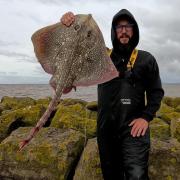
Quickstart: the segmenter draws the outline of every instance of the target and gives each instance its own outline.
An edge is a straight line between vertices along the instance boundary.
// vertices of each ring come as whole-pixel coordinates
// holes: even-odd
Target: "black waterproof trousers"
[[[148,127],[144,136],[136,137],[132,137],[131,132],[132,126],[128,126],[134,119],[141,118],[145,107],[144,97],[145,87],[142,81],[137,79],[134,81],[133,77],[129,76],[125,76],[124,78],[116,78],[110,81],[100,85],[98,85],[98,107],[97,130],[97,139],[101,164],[102,171],[104,180],[148,180],[148,162],[150,147],[150,131]]]
[[[104,180],[149,180],[148,173],[148,161],[150,146],[150,136],[149,127],[147,130],[144,136],[137,137],[133,137],[130,133],[132,127],[126,126],[122,127],[121,131],[118,131],[121,133],[118,133],[114,132],[112,126],[111,128],[111,124],[108,128],[100,129],[98,129],[98,133],[97,138],[99,150],[101,165]]]

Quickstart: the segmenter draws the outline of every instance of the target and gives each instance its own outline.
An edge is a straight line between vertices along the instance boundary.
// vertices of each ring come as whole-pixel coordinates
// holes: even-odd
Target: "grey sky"
[[[160,68],[161,77],[163,82],[173,83],[177,82],[180,83],[180,18],[179,14],[180,0],[175,0],[171,1],[165,0],[151,0],[147,1],[139,0],[77,0],[30,0],[32,1],[24,0],[0,0],[0,62],[0,83],[47,83],[51,76],[44,72],[34,55],[33,48],[31,41],[31,35],[38,29],[51,24],[58,22],[60,18],[65,12],[70,11],[74,12],[76,14],[86,14],[91,13],[98,24],[103,34],[107,46],[112,48],[110,34],[111,24],[112,18],[120,9],[125,8],[129,10],[135,17],[138,23],[140,30],[140,40],[138,48],[151,52],[156,58]]]

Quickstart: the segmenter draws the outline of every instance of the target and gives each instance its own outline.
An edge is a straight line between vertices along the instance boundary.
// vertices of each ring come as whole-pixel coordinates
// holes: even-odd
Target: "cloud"
[[[26,13],[20,12],[13,12],[12,15],[16,16],[23,20],[24,22],[25,18],[27,21],[28,19],[36,23],[37,24],[41,24],[43,21],[40,17],[36,15],[29,12],[25,14]]]
[[[35,57],[31,40],[31,35],[38,29],[47,25],[58,22],[60,18],[65,12],[70,11],[74,12],[76,14],[91,13],[98,24],[103,34],[107,46],[112,47],[110,34],[111,26],[111,22],[114,15],[117,12],[122,8],[126,8],[132,12],[138,22],[140,30],[140,40],[138,48],[148,51],[154,55],[159,65],[162,79],[163,82],[180,82],[180,55],[179,51],[180,47],[180,18],[179,14],[180,0],[174,0],[170,2],[167,0],[152,1],[134,0],[120,0],[122,1],[114,0],[86,0],[88,1],[80,0],[76,1],[72,0],[34,0],[30,1],[18,0],[8,0],[10,1],[0,0],[0,9],[1,13],[0,20],[2,25],[0,29],[0,53],[1,57],[11,57],[14,61],[20,63],[15,63],[14,68],[18,71],[21,69],[17,66],[24,66],[24,71],[27,71],[31,77],[31,73],[38,76],[43,76],[46,74],[38,63]],[[7,66],[3,65],[3,72],[15,72],[9,65],[11,63],[7,63]],[[0,66],[0,70],[2,73],[2,69]]]
[[[16,46],[20,44],[18,42],[4,41],[0,40],[0,47],[9,46]]]
[[[47,77],[43,77],[35,76],[34,77],[30,76],[23,76],[11,75],[7,75],[5,76],[0,74],[0,84],[48,84],[49,80]]]
[[[10,57],[12,57],[19,61],[24,61],[32,63],[37,63],[37,62],[34,57],[30,56],[26,54],[15,52],[3,50],[0,49],[0,55]]]
[[[7,72],[0,72],[0,76],[6,76],[7,74]]]
[[[45,72],[43,68],[42,68],[40,64],[38,64],[38,65],[34,67],[33,72],[34,75],[36,76],[40,76],[50,78],[52,75]]]

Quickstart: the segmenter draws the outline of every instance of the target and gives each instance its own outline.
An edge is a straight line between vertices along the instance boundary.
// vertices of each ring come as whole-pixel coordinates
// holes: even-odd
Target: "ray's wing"
[[[50,74],[54,74],[55,70],[54,65],[53,58],[49,57],[49,51],[51,50],[52,42],[51,40],[53,39],[53,33],[57,27],[61,25],[61,23],[57,23],[43,28],[37,31],[32,35],[31,39],[33,43],[34,49],[34,51],[38,60],[45,71],[46,72]]]

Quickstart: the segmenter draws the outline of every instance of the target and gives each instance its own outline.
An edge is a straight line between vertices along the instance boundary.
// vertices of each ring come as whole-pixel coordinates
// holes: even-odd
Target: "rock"
[[[81,131],[82,133],[87,135],[88,138],[93,137],[96,135],[96,119],[93,119],[95,115],[93,115],[91,111],[87,110],[83,104],[78,103],[71,105],[65,106],[60,103],[58,106],[57,112],[53,118],[50,126],[52,127],[61,128],[70,128]]]
[[[74,105],[78,103],[84,106],[86,106],[87,102],[83,100],[79,99],[78,99],[64,98],[66,99],[61,99],[60,104],[61,104],[65,106]]]
[[[156,117],[161,118],[162,118],[163,115],[169,113],[174,112],[174,108],[171,107],[163,103],[161,103],[160,109],[157,111],[156,116]]]
[[[180,105],[178,105],[175,109],[176,112],[180,112]]]
[[[161,140],[165,140],[170,138],[170,126],[162,120],[158,118],[154,118],[153,121],[150,122],[150,134],[152,138],[157,138]]]
[[[162,102],[169,106],[175,108],[179,105],[180,105],[180,97],[174,97],[176,98],[168,97],[164,97],[162,101],[164,101]]]
[[[173,107],[175,108],[180,105],[180,97],[175,97],[173,100]]]
[[[175,138],[180,142],[180,117],[176,118],[173,118],[171,121],[171,127],[170,125],[171,132],[171,136]]]
[[[36,104],[39,104],[46,105],[44,104],[48,105],[49,105],[49,104],[52,99],[51,97],[46,97],[48,98],[41,98],[36,100]]]
[[[151,139],[151,150],[149,160],[149,171],[150,179],[155,180],[166,180],[164,179],[170,180],[168,179],[176,180],[180,179],[180,144],[176,139],[172,139],[165,141],[161,141],[157,139]]]
[[[84,143],[84,139],[83,135],[79,132],[75,131],[71,129],[67,130],[58,129],[50,127],[52,128],[43,128],[32,141],[23,151],[17,152],[18,148],[18,144],[21,140],[27,136],[31,128],[20,128],[16,130],[7,138],[0,144],[0,177],[5,178],[11,178],[15,180],[27,179],[36,180],[64,180],[69,178],[72,176],[72,172],[78,158],[82,151]]]
[[[103,180],[102,173],[101,169],[99,156],[98,152],[98,148],[96,140],[96,138],[92,138],[94,139],[89,139],[85,148],[84,149],[77,167],[75,173],[73,180]]]
[[[1,104],[0,105],[0,116],[1,116],[3,111],[5,110],[5,106]]]
[[[93,102],[88,102],[86,106],[86,109],[90,110],[89,111],[88,110],[89,114],[88,118],[97,120],[97,109],[98,111],[97,106],[97,101],[91,101]]]
[[[86,109],[86,116],[88,119],[92,119],[96,121],[97,119],[97,112],[95,111],[93,111]]]
[[[171,97],[164,96],[162,100],[163,103],[171,107],[173,106],[173,102],[172,104],[173,98]]]
[[[174,119],[180,118],[180,113],[176,112],[172,112],[170,113],[166,113],[162,114],[161,118],[166,122],[169,124],[171,124],[171,120]]]
[[[19,127],[24,126],[34,126],[45,111],[46,109],[46,107],[42,105],[37,105],[33,106],[29,106],[24,108],[22,108],[12,111],[6,113],[1,116],[0,117],[0,142],[10,134],[11,132]]]
[[[93,102],[88,102],[86,106],[86,108],[92,111],[96,111],[96,113],[98,109],[97,106],[97,101],[91,101]]]
[[[1,103],[5,108],[5,109],[9,110],[13,110],[28,106],[31,106],[36,104],[36,101],[33,99],[29,97],[11,97],[5,96],[1,99]]]

